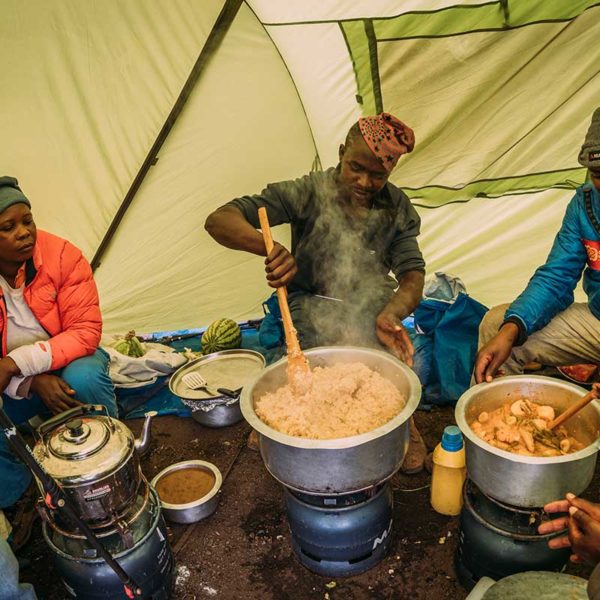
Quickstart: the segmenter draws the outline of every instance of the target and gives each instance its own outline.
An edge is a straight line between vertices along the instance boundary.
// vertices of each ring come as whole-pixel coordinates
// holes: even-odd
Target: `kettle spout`
[[[142,430],[140,437],[135,440],[135,449],[137,453],[141,456],[145,455],[149,449],[150,445],[151,431],[151,419],[158,414],[157,411],[150,411],[145,414],[145,418]]]

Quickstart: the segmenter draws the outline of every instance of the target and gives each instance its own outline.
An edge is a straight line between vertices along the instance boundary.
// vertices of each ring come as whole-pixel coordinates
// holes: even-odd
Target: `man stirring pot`
[[[265,261],[268,284],[274,288],[287,285],[290,310],[302,348],[331,345],[383,346],[411,367],[415,349],[401,321],[412,313],[422,297],[425,264],[417,242],[420,226],[420,218],[405,194],[388,180],[400,157],[414,149],[414,135],[412,130],[391,114],[382,113],[377,116],[362,118],[349,129],[345,142],[339,146],[339,165],[321,172],[313,172],[296,180],[269,184],[260,194],[234,199],[209,215],[204,226],[213,238],[226,247],[265,256],[266,252],[259,228],[258,208],[265,207],[271,226],[289,223],[292,231],[291,251],[277,242]],[[404,473],[417,473],[423,468],[427,449],[411,418],[410,446],[402,468]]]

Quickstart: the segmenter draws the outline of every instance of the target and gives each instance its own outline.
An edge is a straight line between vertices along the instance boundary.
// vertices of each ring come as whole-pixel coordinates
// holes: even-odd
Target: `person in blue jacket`
[[[554,366],[587,363],[600,364],[600,107],[593,114],[591,123],[578,158],[581,165],[589,169],[589,182],[577,188],[575,195],[569,203],[561,226],[545,264],[537,269],[524,291],[509,305],[496,306],[486,314],[480,326],[479,335],[479,350],[475,361],[474,378],[477,383],[491,380],[500,369],[505,374],[522,374],[525,363],[534,362]],[[587,303],[574,303],[574,291],[583,273],[583,290],[587,296]]]

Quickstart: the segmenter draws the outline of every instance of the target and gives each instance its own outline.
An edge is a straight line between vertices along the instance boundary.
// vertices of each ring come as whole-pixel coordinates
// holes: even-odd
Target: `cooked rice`
[[[260,419],[274,429],[288,435],[314,439],[331,439],[351,436],[367,432],[385,424],[400,412],[405,404],[405,399],[396,386],[376,372],[361,363],[350,363],[324,367],[316,367],[312,372],[312,388],[309,393],[295,396],[292,387],[288,384],[275,391],[264,394],[255,404],[255,410]]]

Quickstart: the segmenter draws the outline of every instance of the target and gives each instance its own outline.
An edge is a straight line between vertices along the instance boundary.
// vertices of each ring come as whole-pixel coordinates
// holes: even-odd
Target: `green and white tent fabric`
[[[600,103],[600,2],[577,0],[402,0],[37,0],[2,0],[0,7],[0,52],[3,84],[0,92],[1,174],[15,175],[32,201],[38,226],[70,239],[94,262],[107,331],[152,331],[204,326],[220,316],[241,320],[262,315],[261,302],[268,294],[261,258],[221,248],[202,229],[210,211],[237,195],[258,192],[269,182],[299,177],[312,169],[336,165],[339,144],[357,117],[385,110],[398,116],[416,131],[416,151],[402,158],[390,180],[408,193],[422,216],[421,244],[430,272],[442,270],[462,277],[471,295],[487,305],[512,300],[545,257],[575,187],[586,179],[576,158],[592,113]],[[279,227],[273,234],[286,244],[288,231]]]

